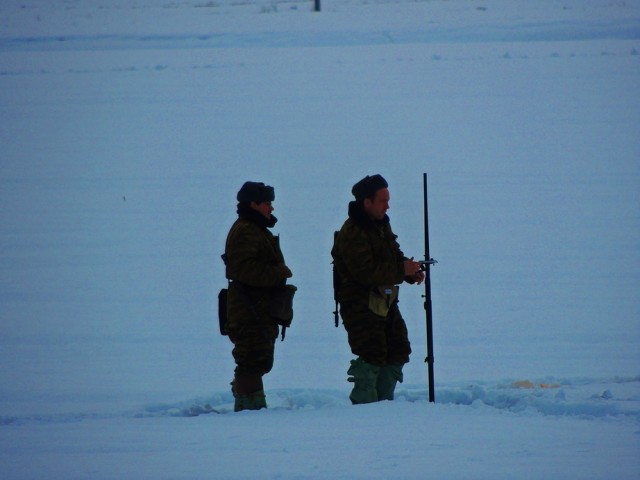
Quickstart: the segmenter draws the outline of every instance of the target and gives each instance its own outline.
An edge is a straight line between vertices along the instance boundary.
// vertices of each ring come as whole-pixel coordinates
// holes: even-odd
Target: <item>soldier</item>
[[[236,364],[234,378],[231,384],[235,399],[234,411],[267,408],[262,377],[273,368],[275,342],[279,332],[279,323],[285,329],[288,325],[274,316],[273,301],[275,293],[285,287],[286,279],[293,275],[286,265],[277,238],[269,230],[278,221],[272,214],[274,209],[272,205],[275,196],[273,187],[257,182],[245,182],[237,195],[238,204],[237,208],[238,218],[228,233],[225,249],[226,276],[229,281],[225,330],[234,345],[232,353]]]
[[[421,284],[425,277],[418,263],[404,256],[392,230],[386,213],[389,208],[389,193],[387,181],[380,175],[366,176],[352,187],[355,200],[349,203],[348,218],[336,235],[332,254],[336,276],[336,296],[352,353],[357,356],[348,370],[348,380],[354,384],[350,399],[354,405],[384,400],[393,400],[396,383],[403,380],[402,368],[409,360],[411,350],[406,326],[398,308],[398,284],[404,282]]]

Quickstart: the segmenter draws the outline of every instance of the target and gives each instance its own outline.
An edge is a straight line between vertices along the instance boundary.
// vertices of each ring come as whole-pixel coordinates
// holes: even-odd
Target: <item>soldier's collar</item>
[[[375,220],[368,216],[364,210],[361,203],[356,201],[350,201],[348,209],[348,214],[351,219],[363,228],[373,228],[383,226],[389,223],[389,217],[385,214],[384,218],[380,220]]]
[[[240,217],[255,224],[264,229],[271,228],[275,225],[278,220],[273,214],[271,217],[269,220],[257,211],[249,207],[244,205],[240,205],[237,212]]]

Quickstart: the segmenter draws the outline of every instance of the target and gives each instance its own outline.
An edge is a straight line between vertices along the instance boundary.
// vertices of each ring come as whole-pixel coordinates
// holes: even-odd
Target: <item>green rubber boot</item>
[[[265,392],[261,390],[250,394],[242,395],[238,395],[235,397],[234,412],[238,412],[244,410],[259,410],[263,408],[267,408]]]
[[[351,361],[351,365],[347,372],[349,376],[347,381],[355,383],[349,398],[353,404],[361,404],[370,403],[378,401],[378,395],[376,387],[378,375],[380,367],[368,363],[360,358]]]
[[[403,374],[402,372],[403,364],[391,364],[380,368],[376,386],[377,390],[378,400],[394,400],[394,393],[397,382],[403,383]]]
[[[254,373],[248,373],[236,372],[235,376],[231,384],[231,389],[235,400],[234,407],[234,411],[237,412],[244,410],[258,410],[263,408],[267,408],[266,399],[262,380],[262,376]]]

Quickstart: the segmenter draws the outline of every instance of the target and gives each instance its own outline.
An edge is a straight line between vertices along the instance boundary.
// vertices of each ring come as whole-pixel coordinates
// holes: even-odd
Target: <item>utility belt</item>
[[[284,341],[286,329],[290,327],[293,317],[293,300],[297,287],[294,285],[286,284],[280,286],[268,288],[269,302],[268,316],[276,321],[276,323],[282,327],[281,337]],[[229,285],[233,284],[240,294],[245,304],[250,310],[258,323],[262,320],[257,308],[257,303],[252,300],[249,294],[250,287],[238,281],[230,281]],[[226,325],[227,321],[227,306],[228,288],[222,288],[218,295],[218,312],[220,332],[223,335],[227,335]]]

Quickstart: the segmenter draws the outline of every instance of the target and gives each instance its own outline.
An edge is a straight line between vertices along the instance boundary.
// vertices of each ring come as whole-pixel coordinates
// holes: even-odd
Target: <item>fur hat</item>
[[[274,188],[261,182],[256,182],[246,181],[236,195],[239,202],[248,202],[246,203],[254,202],[259,203],[273,201],[275,198]]]
[[[375,192],[383,188],[387,188],[388,184],[384,178],[381,175],[377,174],[372,176],[367,176],[356,183],[352,189],[352,193],[357,201],[360,201],[366,198],[369,198],[375,195]]]

